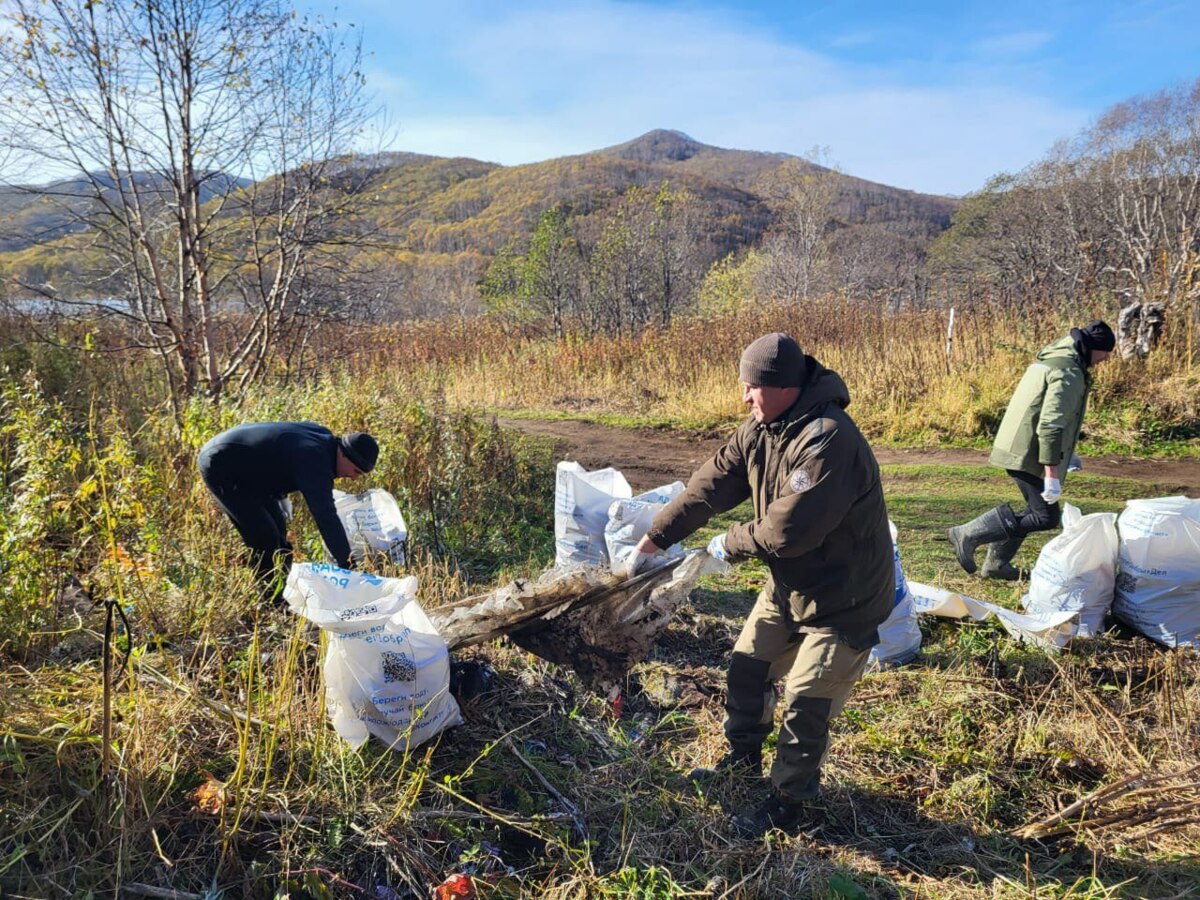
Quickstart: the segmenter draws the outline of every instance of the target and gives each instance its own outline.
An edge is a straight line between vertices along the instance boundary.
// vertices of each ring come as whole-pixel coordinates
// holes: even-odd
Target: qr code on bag
[[[1119,572],[1116,578],[1116,589],[1126,594],[1130,594],[1136,591],[1137,583],[1137,577],[1127,572]]]
[[[383,675],[385,683],[402,682],[412,682],[415,678],[415,664],[413,658],[406,653],[386,651],[382,654],[383,664]]]

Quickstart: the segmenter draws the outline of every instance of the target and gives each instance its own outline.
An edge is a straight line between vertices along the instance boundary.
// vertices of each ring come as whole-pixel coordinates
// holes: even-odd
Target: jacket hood
[[[782,428],[793,422],[804,418],[813,410],[832,402],[844,409],[850,404],[850,398],[847,386],[838,373],[826,367],[813,357],[806,357],[808,365],[806,378],[801,386],[801,393],[795,404],[774,422],[769,424]]]
[[[1035,358],[1039,361],[1043,361],[1054,358],[1059,358],[1072,360],[1078,365],[1086,370],[1087,366],[1086,361],[1080,358],[1076,342],[1069,336],[1060,339],[1040,350]]]

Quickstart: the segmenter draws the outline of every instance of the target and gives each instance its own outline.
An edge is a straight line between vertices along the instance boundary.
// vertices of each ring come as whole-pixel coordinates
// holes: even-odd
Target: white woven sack
[[[1178,497],[1130,500],[1118,520],[1119,564],[1113,608],[1114,615],[1151,639],[1172,647],[1183,645],[1200,646],[1200,500]]]
[[[871,650],[868,666],[876,668],[900,666],[912,661],[919,653],[922,639],[912,594],[902,569],[897,540],[898,533],[894,523],[888,521],[893,543],[895,584],[893,608],[887,619],[878,627],[880,642]]]
[[[1062,519],[1063,531],[1044,546],[1031,573],[1029,591],[1021,600],[1022,607],[1031,614],[1044,614],[1062,611],[1078,611],[1077,635],[1084,637],[1096,636],[1103,631],[1105,618],[1112,604],[1118,549],[1115,513],[1098,513],[1084,515],[1073,505],[1065,504]]]
[[[604,537],[609,507],[615,499],[632,498],[632,490],[620,471],[610,468],[589,472],[573,461],[561,461],[556,468],[555,517],[556,568],[567,568],[580,565],[608,565],[608,554]]]
[[[383,578],[330,565],[306,563],[292,566],[283,595],[293,611],[319,626],[329,636],[323,668],[328,714],[337,734],[357,748],[372,735],[392,749],[403,752],[426,741],[444,729],[463,723],[458,706],[449,692],[449,657],[446,645],[416,600],[416,578]]]
[[[604,536],[611,568],[614,574],[624,573],[627,559],[635,552],[636,546],[649,529],[655,516],[673,499],[684,491],[685,485],[679,480],[628,499],[614,500],[609,507]],[[683,553],[682,548],[678,544],[666,549],[662,555],[663,559],[679,557]]]
[[[360,560],[368,558],[371,553],[382,553],[398,564],[404,564],[404,553],[408,534],[406,524],[395,498],[385,490],[374,488],[358,494],[333,491],[336,512],[345,529],[353,556]]]

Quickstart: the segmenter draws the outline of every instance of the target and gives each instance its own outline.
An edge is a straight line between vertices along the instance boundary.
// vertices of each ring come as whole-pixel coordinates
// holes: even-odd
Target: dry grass
[[[1171,813],[1093,821],[1110,808],[1098,802],[1046,834],[1026,832],[1079,798],[1131,776],[1185,774],[1196,753],[1200,694],[1195,657],[1105,638],[1058,664],[991,633],[974,636],[989,645],[982,657],[956,649],[957,626],[935,625],[925,666],[868,676],[836,726],[828,770],[829,822],[814,836],[744,844],[730,835],[725,812],[759,797],[762,788],[743,782],[719,786],[706,797],[687,787],[681,773],[721,756],[718,658],[728,647],[707,645],[698,659],[687,644],[707,629],[704,613],[684,612],[648,669],[669,672],[667,687],[629,690],[624,720],[613,722],[601,700],[583,692],[569,676],[508,646],[491,646],[485,656],[500,674],[497,694],[466,705],[467,726],[448,735],[437,749],[402,758],[372,746],[357,754],[341,746],[324,723],[310,636],[273,616],[188,656],[169,650],[143,655],[118,700],[118,777],[108,785],[95,777],[101,697],[96,663],[7,670],[4,709],[5,880],[14,896],[70,896],[123,884],[172,886],[184,896],[200,896],[215,882],[227,896],[267,896],[289,884],[293,896],[357,896],[384,885],[419,896],[452,871],[471,871],[488,896],[835,896],[848,883],[879,897],[1184,896],[1200,830]],[[166,688],[148,672],[174,669],[185,691]],[[681,683],[713,691],[678,694],[682,707],[667,700]],[[238,715],[221,714],[202,698],[223,698]],[[576,808],[587,833],[572,826]]]
[[[191,462],[205,437],[241,418],[310,417],[342,430],[370,426],[388,449],[373,482],[399,494],[419,546],[412,563],[424,605],[434,607],[538,569],[550,559],[552,458],[452,409],[459,404],[596,410],[710,427],[739,414],[732,364],[747,338],[774,328],[791,331],[850,382],[857,414],[880,435],[970,438],[1001,408],[1014,375],[1053,327],[988,313],[962,320],[957,368],[946,375],[938,314],[913,313],[886,320],[851,305],[811,315],[774,310],[716,325],[697,322],[623,341],[556,342],[486,323],[374,333],[370,355],[340,374],[248,399],[240,408],[190,408],[181,424],[117,392],[82,415],[6,386],[0,455],[5,467],[0,600],[0,891],[6,896],[423,897],[448,874],[470,872],[483,897],[760,897],[1083,898],[1188,896],[1200,881],[1195,766],[1200,756],[1200,659],[1115,630],[1054,660],[989,626],[928,622],[921,665],[868,676],[836,723],[827,767],[829,820],[817,834],[744,843],[732,837],[727,813],[761,795],[763,786],[742,781],[700,795],[682,776],[725,752],[720,728],[724,663],[762,572],[751,565],[703,585],[627,685],[621,719],[573,675],[501,640],[470,652],[497,670],[497,691],[465,705],[466,726],[408,756],[343,746],[326,723],[315,635],[282,613],[256,612],[231,528],[208,501]],[[1013,606],[1021,588],[970,581],[954,570],[943,530],[1011,491],[999,475],[941,467],[887,472],[886,489],[909,575]],[[1147,420],[1130,413],[1157,390],[1156,408],[1186,414],[1188,376],[1161,377],[1168,357],[1144,367],[1113,366],[1098,383],[1097,426],[1144,439]],[[112,712],[114,778],[101,778],[103,695],[97,632],[102,616],[73,585],[77,575],[101,598],[121,598],[135,629],[130,674],[120,676]],[[1087,510],[1112,509],[1147,487],[1090,475],[1071,484]],[[301,553],[320,554],[315,529],[302,512],[296,523]]]
[[[550,411],[586,417],[704,429],[724,426],[742,415],[735,364],[744,345],[762,333],[778,329],[793,334],[807,351],[840,373],[849,385],[858,422],[871,437],[897,443],[968,443],[983,440],[993,431],[1021,371],[1040,347],[1065,334],[1070,325],[1057,310],[1019,310],[982,305],[957,309],[953,347],[946,353],[947,314],[941,309],[887,311],[878,305],[834,296],[815,299],[804,305],[746,310],[718,321],[680,320],[667,329],[630,337],[554,338],[487,319],[450,323],[436,335],[426,325],[377,330],[360,338],[358,351],[345,355],[353,372],[375,372],[381,368],[397,377],[408,377],[457,407]],[[1168,335],[1164,348],[1146,362],[1116,363],[1098,370],[1090,430],[1094,449],[1143,453],[1157,445],[1165,452],[1179,452],[1200,427],[1200,370],[1189,370],[1185,334]]]

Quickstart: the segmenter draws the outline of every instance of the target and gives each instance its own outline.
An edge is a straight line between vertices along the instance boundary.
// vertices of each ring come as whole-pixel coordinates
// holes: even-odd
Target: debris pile
[[[495,591],[429,611],[429,618],[452,649],[508,635],[520,646],[545,659],[571,667],[592,687],[612,688],[632,666],[642,661],[701,576],[722,570],[725,565],[701,551],[693,551],[629,579],[612,574],[607,568],[596,566],[550,571],[535,581],[520,580]]]

